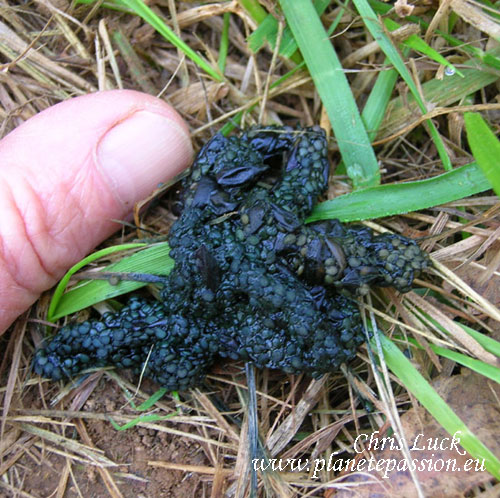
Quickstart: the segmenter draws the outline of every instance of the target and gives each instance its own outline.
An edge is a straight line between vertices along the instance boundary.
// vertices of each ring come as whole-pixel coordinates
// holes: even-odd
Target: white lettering
[[[461,451],[460,448],[456,445],[460,444],[460,438],[456,436],[459,434],[461,434],[462,431],[456,431],[453,435],[452,441],[450,445],[450,450],[455,449],[460,455],[464,456],[466,453],[466,451],[462,449]]]
[[[411,450],[422,451],[426,448],[424,447],[420,448],[417,446],[418,440],[424,437],[424,435],[423,433],[419,433],[414,440],[412,448],[409,449]]]
[[[354,442],[353,449],[354,447],[355,452],[358,453],[358,454],[363,452],[363,449],[358,446],[358,444],[364,436],[364,440],[368,439],[368,438],[367,434],[361,434],[357,436]]]

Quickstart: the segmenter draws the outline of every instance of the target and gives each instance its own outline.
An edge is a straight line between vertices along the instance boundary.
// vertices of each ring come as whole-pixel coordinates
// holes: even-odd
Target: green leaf
[[[494,339],[471,328],[466,325],[459,322],[454,322],[462,329],[473,338],[487,351],[491,353],[500,358],[500,343]],[[422,315],[435,327],[439,329],[443,333],[449,335],[449,331],[436,320],[430,316],[424,311],[421,310]]]
[[[500,342],[465,325],[465,324],[457,323],[462,329],[472,337],[487,351],[499,357],[500,357]]]
[[[362,113],[362,118],[366,126],[370,140],[374,140],[385,115],[398,75],[397,71],[393,69],[388,69],[380,72],[367,100]]]
[[[105,8],[112,10],[120,12],[124,12],[130,14],[134,14],[134,12],[120,3],[120,0],[111,0],[107,1],[103,1],[99,6]],[[76,0],[75,3],[78,4],[90,5],[97,2],[99,0]]]
[[[139,416],[132,420],[121,426],[115,421],[111,418],[109,420],[112,426],[118,431],[123,431],[131,428],[141,423],[154,422],[166,420],[170,419],[180,414],[180,410],[178,408],[177,411],[168,415],[162,416],[156,414],[144,415]]]
[[[140,423],[167,420],[180,414],[180,409],[178,409],[174,412],[165,416],[160,416],[156,414],[141,415],[121,426],[119,426],[117,422],[110,417],[109,420],[112,426],[118,431],[123,431],[133,427]],[[132,398],[125,389],[125,395],[133,409],[137,411],[146,411],[153,407],[154,404],[166,394],[167,390],[166,388],[160,388],[146,400],[137,407]],[[179,397],[177,391],[172,391],[172,396],[179,402]]]
[[[496,478],[500,479],[500,462],[495,456],[470,430],[445,402],[392,341],[382,334],[378,334],[381,343],[386,364],[404,385],[451,436],[460,432],[460,445],[475,458],[480,460],[484,459],[485,468]],[[375,347],[373,338],[371,347]]]
[[[430,345],[431,349],[437,354],[456,362],[500,384],[500,369],[494,366],[477,359],[468,356],[461,353],[437,346],[433,345]]]
[[[407,39],[402,42],[402,44],[414,50],[422,53],[438,63],[450,68],[455,73],[462,77],[464,77],[462,73],[452,64],[438,52],[427,44],[427,43],[415,34],[411,34]],[[385,26],[391,31],[398,29],[401,25],[389,18],[385,18],[384,21]]]
[[[106,280],[85,280],[64,294],[63,293],[70,278],[74,273],[89,263],[116,251],[139,247],[144,247],[146,244],[125,244],[97,252],[85,258],[67,272],[57,287],[50,305],[47,320],[54,321],[62,317],[86,308],[104,300],[124,294],[148,284],[144,282],[130,281],[121,281],[116,285],[112,285]],[[168,243],[160,243],[147,248],[108,266],[101,271],[108,272],[139,272],[163,276],[168,275],[174,265],[173,260],[168,256],[169,248]]]
[[[248,46],[252,52],[256,53],[267,43],[269,43],[271,50],[274,50],[276,42],[278,29],[278,21],[269,13],[258,27],[248,38]],[[289,27],[287,26],[283,31],[282,39],[279,52],[280,55],[290,58],[298,48],[292,35]]]
[[[252,18],[256,23],[260,24],[264,21],[268,14],[265,9],[261,6],[257,0],[240,0],[239,2],[244,9],[249,13]]]
[[[496,81],[499,78],[489,70],[486,65],[481,64],[474,60],[464,65],[470,67],[461,70],[466,77],[462,78],[456,74],[450,76],[446,76],[443,80],[432,79],[422,85],[421,86],[425,100],[434,106],[445,107],[461,100]],[[388,106],[386,114],[380,128],[377,139],[386,137],[404,128],[408,123],[408,116],[418,112],[418,105],[411,94],[404,98],[400,97],[392,99]],[[476,68],[470,68],[472,66],[476,66]]]
[[[223,27],[221,37],[220,47],[219,52],[219,57],[218,64],[221,74],[224,74],[225,70],[228,50],[229,44],[229,34],[230,16],[230,12],[226,12],[223,16]]]
[[[449,359],[466,367],[500,384],[500,368],[494,366],[456,351],[451,350],[443,347],[437,346],[433,344],[429,344],[429,346],[436,354]],[[410,343],[419,349],[425,349],[419,345],[415,339],[408,338],[404,340],[404,343]]]
[[[422,113],[426,113],[427,109],[425,104],[420,95],[416,85],[413,80],[397,49],[393,44],[391,39],[386,34],[382,25],[378,20],[376,15],[367,0],[353,0],[354,3],[366,26],[383,51],[401,76],[407,85],[418,104]],[[443,164],[443,168],[448,171],[452,169],[451,161],[447,153],[445,146],[439,133],[432,121],[428,120],[429,131],[437,150]]]
[[[341,153],[346,166],[347,173],[352,180],[355,188],[373,186],[380,182],[380,174],[376,158],[344,71],[311,1],[280,0],[280,4],[314,82],[317,90],[326,109]]]
[[[86,257],[69,269],[67,273],[63,277],[58,284],[55,290],[48,310],[47,319],[49,321],[53,321],[59,317],[58,312],[61,301],[63,298],[63,294],[72,275],[88,264],[96,260],[117,252],[146,246],[145,244],[139,243],[133,243],[131,244],[124,244],[100,250]]]
[[[137,408],[138,411],[145,411],[149,409],[160,399],[166,394],[167,390],[166,388],[160,388],[152,395],[140,405]]]
[[[473,155],[481,169],[493,188],[496,194],[500,197],[500,142],[491,130],[480,114],[468,112],[464,115],[468,141]]]
[[[271,50],[274,50],[278,32],[278,22],[273,15],[268,14],[259,26],[248,38],[249,47],[253,52],[257,52],[266,42],[269,43]],[[287,25],[283,32],[279,52],[283,57],[292,58],[298,48],[297,44],[289,27]],[[320,17],[327,7],[330,3],[330,0],[313,0],[314,8]],[[294,59],[296,63],[299,63],[301,58],[299,57]]]
[[[476,163],[469,164],[432,178],[418,181],[384,185],[365,189],[338,197],[334,199],[317,204],[307,222],[311,222],[323,219],[336,218],[344,222],[363,220],[406,213],[432,207],[473,195],[489,189],[489,183]]]
[[[498,56],[498,48],[487,52],[485,52],[469,43],[464,43],[464,41],[438,29],[436,29],[435,34],[440,36],[452,46],[459,47],[461,51],[467,53],[471,56],[496,69],[500,69],[500,59]],[[383,2],[378,0],[369,0],[370,5],[375,11],[377,13],[384,16],[388,14],[393,8],[392,4]],[[417,16],[408,16],[406,19],[411,22],[421,25],[424,30],[428,30],[429,23]],[[452,12],[449,19],[457,16]]]

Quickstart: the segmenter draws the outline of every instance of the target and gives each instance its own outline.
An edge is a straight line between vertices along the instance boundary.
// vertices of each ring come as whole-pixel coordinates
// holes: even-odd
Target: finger
[[[15,318],[35,301],[41,292],[53,286],[66,270],[119,227],[113,220],[122,218],[131,211],[135,202],[146,196],[161,182],[172,178],[189,164],[193,155],[187,127],[178,114],[168,105],[156,98],[133,91],[111,91],[97,93],[65,101],[35,116],[0,141],[0,292],[0,331],[4,331]]]

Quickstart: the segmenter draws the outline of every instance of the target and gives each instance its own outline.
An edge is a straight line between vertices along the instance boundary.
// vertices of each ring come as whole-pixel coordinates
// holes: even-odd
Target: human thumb
[[[63,102],[33,117],[0,141],[0,333],[4,332],[14,319],[34,302],[41,292],[53,286],[69,267],[79,260],[120,226],[112,220],[123,218],[132,210],[134,203],[143,198],[160,183],[173,177],[188,165],[192,157],[192,149],[187,128],[180,116],[163,101],[138,92],[117,90],[96,93]]]

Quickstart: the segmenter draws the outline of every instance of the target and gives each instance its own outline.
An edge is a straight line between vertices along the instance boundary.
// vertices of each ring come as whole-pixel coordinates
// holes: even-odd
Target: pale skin
[[[192,148],[187,127],[180,116],[162,100],[137,92],[124,90],[97,93],[69,100],[48,109],[28,120],[0,141],[0,334],[4,332],[20,314],[31,306],[42,292],[54,286],[66,270],[120,227],[114,220],[123,219],[131,212],[135,203],[148,195],[159,183],[169,180],[189,165],[192,159]]]

